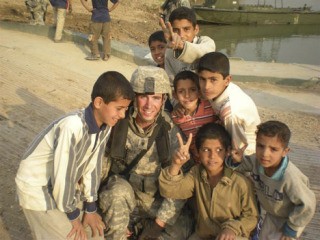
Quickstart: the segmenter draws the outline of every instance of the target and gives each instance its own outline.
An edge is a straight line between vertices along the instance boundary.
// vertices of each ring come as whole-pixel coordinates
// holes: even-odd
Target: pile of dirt
[[[159,0],[122,0],[117,8],[110,13],[112,20],[111,24],[112,30],[112,39],[135,44],[143,45],[147,45],[147,41],[150,34],[155,31],[161,29],[158,23],[159,17],[159,7],[163,1]],[[2,0],[0,3],[0,21],[12,21],[16,22],[27,23],[30,21],[31,16],[23,0]],[[66,15],[65,29],[67,29],[75,32],[88,33],[91,14],[82,5],[80,1],[73,1],[72,6],[72,13]],[[47,25],[53,25],[53,14],[52,7],[49,5],[46,20]]]

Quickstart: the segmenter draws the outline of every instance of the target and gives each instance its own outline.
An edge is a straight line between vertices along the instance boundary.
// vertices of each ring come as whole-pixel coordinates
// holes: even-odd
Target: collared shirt
[[[258,214],[254,195],[251,184],[246,177],[225,167],[223,176],[213,189],[208,182],[208,175],[205,169],[202,165],[196,165],[185,175],[181,174],[174,176],[170,175],[169,168],[162,170],[159,178],[160,190],[161,195],[168,198],[179,199],[186,199],[195,196],[198,213],[196,227],[196,232],[199,237],[206,239],[213,239],[225,228],[231,229],[237,236],[249,237],[250,233],[257,224]]]
[[[53,122],[36,137],[25,153],[20,164],[16,178],[17,189],[20,205],[24,208],[39,211],[51,210],[57,208],[61,211],[67,213],[69,219],[75,219],[80,212],[76,207],[80,199],[90,203],[97,201],[97,192],[100,183],[101,161],[105,148],[106,142],[109,136],[110,128],[103,124],[99,129],[94,118],[92,106],[90,104],[87,108],[69,114]],[[88,211],[93,211],[95,206],[88,204]],[[83,189],[79,189],[82,182]]]

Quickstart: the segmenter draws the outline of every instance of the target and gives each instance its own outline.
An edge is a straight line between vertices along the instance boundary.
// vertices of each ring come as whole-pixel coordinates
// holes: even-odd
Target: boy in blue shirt
[[[82,5],[90,12],[92,13],[90,28],[90,32],[89,39],[91,46],[90,45],[91,51],[91,56],[87,57],[86,56],[86,60],[100,60],[100,54],[99,52],[98,41],[101,34],[103,41],[103,51],[102,58],[105,62],[110,58],[111,52],[111,40],[110,33],[111,23],[110,12],[114,10],[119,4],[119,0],[110,0],[113,5],[109,9],[108,4],[108,0],[92,0],[92,7],[87,6],[87,0],[81,0]]]
[[[266,212],[263,222],[261,231],[259,235],[259,239],[286,240],[290,240],[298,238],[315,213],[316,201],[315,194],[309,189],[309,180],[289,159],[287,155],[290,149],[288,146],[291,134],[290,130],[286,124],[278,121],[267,121],[257,126],[256,139],[256,155],[242,157],[245,148],[234,150],[232,155],[233,163],[228,165],[236,166],[238,161],[241,165],[237,166],[237,171],[246,172],[251,172],[257,196],[262,207]]]

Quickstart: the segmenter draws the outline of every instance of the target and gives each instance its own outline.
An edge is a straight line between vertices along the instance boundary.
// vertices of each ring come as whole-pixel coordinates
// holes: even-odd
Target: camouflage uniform
[[[27,7],[31,14],[31,19],[30,23],[34,25],[45,25],[46,14],[47,12],[47,8],[49,4],[49,0],[26,0],[25,3]]]
[[[166,23],[167,22],[169,21],[169,17],[173,10],[174,11],[176,8],[181,7],[186,7],[191,8],[191,6],[189,0],[167,0],[161,5],[161,9],[163,10],[164,19]]]
[[[162,234],[161,239],[186,239],[188,232],[183,233],[180,231],[188,231],[188,228],[184,227],[180,228],[175,226],[182,221],[177,221],[180,212],[185,203],[185,200],[178,200],[166,199],[160,196],[159,192],[158,179],[162,164],[159,159],[159,155],[156,142],[155,140],[149,149],[132,169],[127,177],[119,175],[126,167],[143,149],[147,148],[148,140],[152,134],[158,122],[155,122],[146,132],[136,124],[137,109],[134,101],[134,106],[129,109],[129,115],[128,120],[129,124],[127,136],[125,144],[125,158],[121,160],[109,157],[105,163],[110,171],[114,174],[107,179],[107,183],[102,185],[101,192],[99,196],[99,205],[102,211],[104,219],[109,229],[105,239],[126,239],[126,230],[130,222],[134,225],[140,224],[143,228],[154,219],[157,218],[166,223],[166,227]],[[139,67],[134,73],[131,80],[131,84],[136,93],[154,92],[159,93],[167,93],[171,94],[171,89],[169,80],[163,69],[151,66]],[[179,130],[172,122],[168,114],[162,110],[158,116],[158,118],[162,116],[170,126],[168,134],[170,148],[168,154],[170,161],[171,152],[178,147],[178,143],[176,134]],[[135,88],[135,85],[142,86],[142,89]],[[146,90],[151,86],[152,90]],[[190,223],[184,219],[185,223]],[[150,78],[151,82],[147,83]]]

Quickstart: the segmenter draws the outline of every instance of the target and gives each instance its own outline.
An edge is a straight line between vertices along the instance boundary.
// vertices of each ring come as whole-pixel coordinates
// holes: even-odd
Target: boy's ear
[[[288,147],[286,147],[283,152],[282,155],[282,157],[284,157],[288,154],[291,149]]]
[[[100,108],[102,104],[103,103],[104,103],[102,98],[100,97],[96,97],[93,102],[94,108],[99,109],[100,109]]]
[[[225,84],[227,85],[225,86],[228,86],[232,79],[232,77],[233,76],[229,75],[224,79],[226,80]]]
[[[195,35],[198,35],[199,31],[199,26],[200,25],[196,24],[195,29]]]

